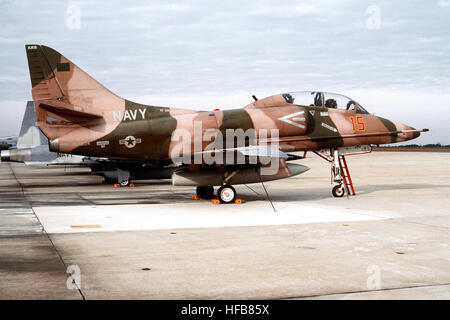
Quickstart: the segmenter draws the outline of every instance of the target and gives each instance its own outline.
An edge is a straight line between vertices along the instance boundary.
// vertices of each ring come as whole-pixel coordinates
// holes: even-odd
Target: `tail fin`
[[[46,145],[48,144],[48,140],[39,129],[35,126],[36,120],[36,115],[33,101],[28,101],[26,107],[19,136],[17,142],[17,149],[36,147],[34,146]]]
[[[112,110],[111,108],[119,108],[124,104],[124,100],[114,94],[103,86],[68,59],[53,49],[42,45],[31,44],[26,46],[32,89],[32,94],[35,105],[38,126],[44,133],[50,139],[63,135],[80,126],[87,127],[95,125],[102,122],[106,110]]]

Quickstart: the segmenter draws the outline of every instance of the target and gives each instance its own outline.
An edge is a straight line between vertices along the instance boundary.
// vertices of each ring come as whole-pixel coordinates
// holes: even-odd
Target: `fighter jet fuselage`
[[[112,125],[108,133],[96,139],[90,138],[104,128],[103,119],[92,121],[90,125],[93,134],[83,135],[87,128],[82,128],[79,135],[77,129],[63,136],[59,135],[60,131],[45,123],[40,126],[43,131],[51,137],[51,150],[68,153],[159,161],[168,160],[182,141],[178,141],[177,131],[190,133],[189,149],[183,151],[193,154],[195,135],[201,136],[201,151],[217,139],[217,133],[223,138],[228,130],[254,130],[255,143],[262,136],[272,142],[278,142],[281,151],[290,152],[375,144],[386,144],[405,141],[419,137],[419,131],[411,127],[369,114],[360,110],[343,110],[324,107],[288,104],[281,95],[275,95],[255,102],[239,109],[208,111],[193,111],[143,105],[124,100],[124,107],[117,110],[109,110]],[[279,133],[277,137],[270,136],[273,129]],[[211,132],[209,136],[204,132]]]

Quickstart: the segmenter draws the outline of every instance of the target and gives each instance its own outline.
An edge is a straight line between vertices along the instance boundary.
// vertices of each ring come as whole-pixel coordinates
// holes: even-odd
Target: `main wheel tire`
[[[119,183],[121,187],[125,187],[129,185],[130,183],[130,181],[128,180],[122,180],[124,181],[120,181]]]
[[[213,186],[210,186],[206,187],[206,195],[205,199],[210,200],[214,198],[214,188]]]
[[[343,185],[341,184],[333,187],[332,192],[333,196],[336,197],[343,197],[345,193],[345,190]]]
[[[235,201],[236,197],[236,192],[234,188],[230,185],[224,185],[220,187],[217,192],[218,197],[221,203],[232,203]]]
[[[202,199],[206,199],[209,200],[213,198],[214,194],[214,187],[210,186],[201,186],[196,188],[196,192],[198,197]]]

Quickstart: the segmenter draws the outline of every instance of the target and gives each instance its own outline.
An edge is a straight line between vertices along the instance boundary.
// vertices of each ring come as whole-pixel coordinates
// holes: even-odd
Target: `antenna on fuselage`
[[[276,210],[270,197],[265,186],[261,176],[260,172],[257,171],[257,173],[259,177],[261,183],[266,195],[267,199],[270,203],[274,212],[276,212]]]
[[[252,98],[256,101],[258,101],[257,97],[254,95],[252,95]]]

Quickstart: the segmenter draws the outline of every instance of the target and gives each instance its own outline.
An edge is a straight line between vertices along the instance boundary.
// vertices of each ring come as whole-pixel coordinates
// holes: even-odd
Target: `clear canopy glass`
[[[300,91],[296,92],[284,93],[282,95],[287,103],[305,106],[311,106],[333,108],[354,111],[358,113],[368,113],[363,107],[353,100],[343,95],[332,93],[327,92],[311,91]]]

